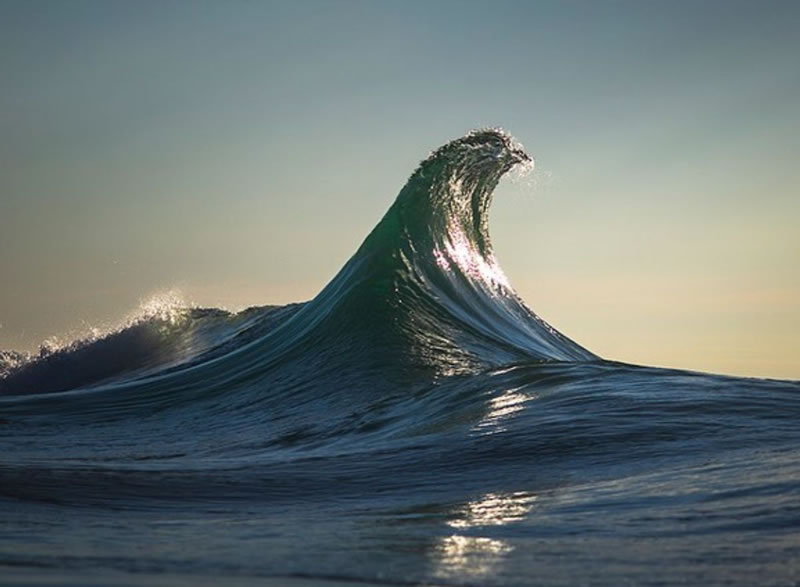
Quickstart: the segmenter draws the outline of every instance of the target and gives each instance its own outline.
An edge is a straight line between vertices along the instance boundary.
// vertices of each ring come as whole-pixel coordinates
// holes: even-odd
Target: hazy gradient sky
[[[336,272],[386,210],[419,160],[435,147],[478,126],[502,126],[516,136],[537,160],[537,172],[528,180],[501,184],[493,206],[492,231],[497,253],[513,285],[534,310],[566,334],[604,358],[736,374],[800,378],[800,36],[800,2],[601,2],[408,2],[153,2],[0,2],[0,348],[32,349],[48,336],[68,337],[117,324],[153,294],[178,288],[189,303],[233,307],[310,299]]]

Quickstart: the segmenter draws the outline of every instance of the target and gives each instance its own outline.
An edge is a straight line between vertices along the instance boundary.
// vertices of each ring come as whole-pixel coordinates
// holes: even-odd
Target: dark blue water
[[[670,585],[674,584],[797,585],[800,578],[800,382],[737,378],[634,366],[603,360],[542,322],[515,294],[495,260],[487,229],[491,193],[505,172],[529,164],[529,157],[503,132],[481,130],[445,145],[420,164],[388,212],[340,272],[311,302],[241,312],[172,308],[152,313],[113,333],[28,357],[4,352],[0,372],[0,582],[30,584],[199,584]]]

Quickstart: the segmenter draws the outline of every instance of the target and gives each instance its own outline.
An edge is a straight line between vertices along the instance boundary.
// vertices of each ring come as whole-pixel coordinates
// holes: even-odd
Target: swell
[[[575,362],[517,365],[467,377],[455,376],[422,393],[379,399],[344,413],[331,410],[321,395],[313,403],[274,402],[261,410],[239,410],[220,406],[210,411],[170,411],[127,422],[117,429],[96,416],[90,426],[73,427],[64,443],[64,426],[37,429],[29,437],[20,422],[9,421],[0,426],[0,438],[16,449],[0,456],[0,498],[92,505],[124,503],[126,508],[152,507],[153,502],[184,504],[189,501],[220,503],[244,500],[307,503],[400,492],[409,487],[428,495],[443,488],[478,486],[495,483],[506,490],[544,471],[549,477],[576,477],[584,484],[599,467],[603,476],[616,469],[625,475],[652,467],[654,462],[675,463],[694,457],[712,461],[742,447],[757,447],[764,451],[793,445],[797,441],[798,383],[750,380],[604,362]],[[216,418],[197,418],[204,413]]]
[[[336,393],[375,393],[375,387],[390,391],[423,387],[442,377],[470,374],[516,362],[583,361],[597,359],[593,354],[566,338],[534,314],[511,288],[494,255],[488,231],[488,213],[493,192],[502,176],[515,166],[531,164],[531,159],[504,131],[477,130],[434,151],[414,172],[389,210],[342,269],[311,302],[293,307],[267,328],[251,330],[247,337],[231,325],[231,316],[216,316],[227,332],[210,344],[195,344],[197,329],[208,316],[188,315],[182,327],[159,338],[163,325],[150,320],[97,341],[27,363],[4,377],[0,391],[13,394],[84,389],[88,385],[115,391],[105,402],[124,398],[126,407],[137,404],[131,396],[138,396],[144,405],[168,405],[243,389],[258,394]]]

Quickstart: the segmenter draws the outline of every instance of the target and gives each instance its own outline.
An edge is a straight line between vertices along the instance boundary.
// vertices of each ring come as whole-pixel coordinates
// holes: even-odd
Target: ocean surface
[[[492,191],[506,171],[532,164],[524,150],[502,131],[482,129],[442,146],[419,165],[389,210],[342,269],[312,301],[252,308],[238,313],[164,305],[117,330],[30,356],[9,351],[0,354],[0,583],[32,585],[675,585],[800,585],[800,382],[721,376],[624,364],[602,359],[542,321],[514,292],[495,259],[487,230]]]

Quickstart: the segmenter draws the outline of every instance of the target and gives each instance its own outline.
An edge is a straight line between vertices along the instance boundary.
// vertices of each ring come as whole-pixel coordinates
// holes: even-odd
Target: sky
[[[0,1],[0,349],[34,350],[50,336],[62,341],[119,325],[152,297],[177,295],[188,304],[233,308],[310,299],[334,275],[388,208],[418,162],[438,146],[476,127],[500,126],[514,135],[537,161],[533,176],[503,181],[495,196],[490,227],[498,258],[515,289],[540,316],[585,347],[610,360],[740,375],[800,379],[800,66],[800,2],[572,1],[537,2],[413,1],[36,1]]]

